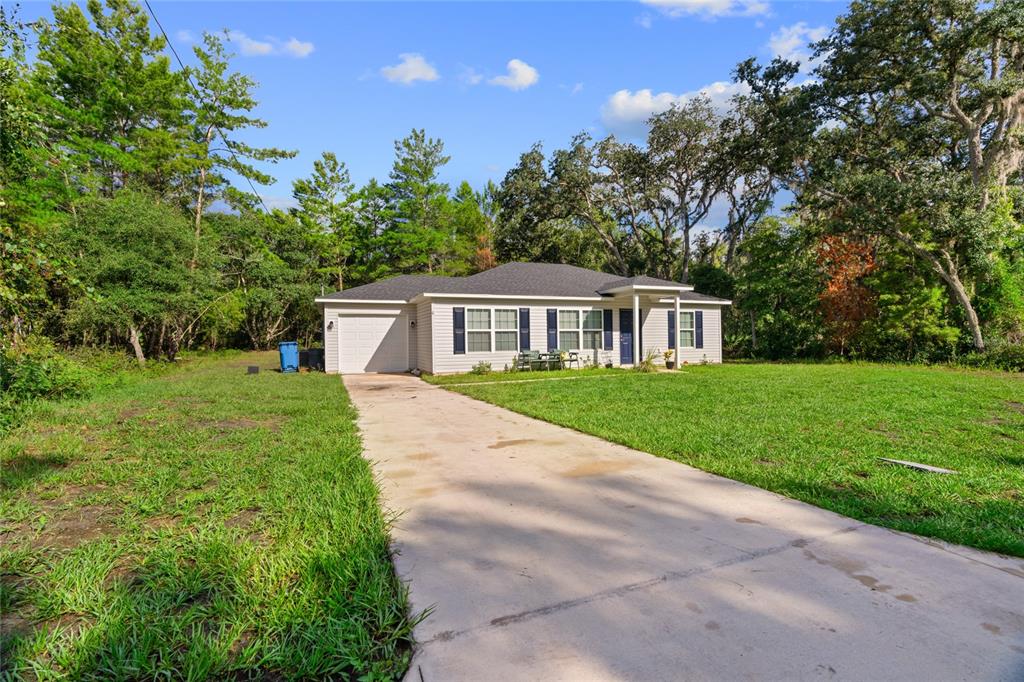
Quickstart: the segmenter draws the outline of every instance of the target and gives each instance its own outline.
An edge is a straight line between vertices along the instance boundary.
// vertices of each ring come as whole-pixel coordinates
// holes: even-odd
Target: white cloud
[[[315,48],[313,42],[301,41],[293,37],[283,44],[283,50],[287,53],[295,57],[302,58],[306,57],[313,52]]]
[[[645,29],[651,29],[653,22],[652,16],[648,13],[645,12],[634,19],[635,23]]]
[[[422,55],[415,53],[403,53],[399,55],[401,62],[395,65],[382,67],[380,71],[381,75],[389,81],[408,85],[418,81],[436,81],[440,76],[435,67],[427,62]]]
[[[571,88],[570,95],[575,95],[584,90],[584,85],[582,82],[578,82]]]
[[[175,36],[176,40],[183,43],[190,43],[195,42],[195,37],[191,31],[184,29],[176,31]]]
[[[473,67],[463,66],[458,77],[461,82],[467,85],[472,86],[478,85],[483,79],[483,75],[477,72]]]
[[[627,137],[639,137],[647,131],[647,121],[655,114],[664,112],[677,105],[681,105],[693,98],[700,95],[707,97],[715,110],[722,113],[728,110],[732,96],[749,91],[746,84],[719,81],[698,90],[677,94],[668,92],[654,93],[649,89],[644,89],[633,92],[626,89],[620,90],[610,96],[601,109],[601,117],[604,125],[610,132]]]
[[[518,91],[525,89],[535,84],[539,79],[539,75],[537,70],[528,64],[518,59],[511,59],[507,64],[507,74],[490,79],[488,83]]]
[[[302,58],[306,57],[315,50],[314,43],[301,41],[293,37],[286,42],[268,35],[264,40],[257,40],[238,30],[229,30],[227,34],[228,40],[237,46],[241,55],[246,56],[274,56],[281,55]]]
[[[706,19],[721,17],[754,16],[767,14],[769,10],[768,0],[641,0],[646,4],[673,18],[688,16],[696,16]]]
[[[828,36],[829,30],[827,26],[810,27],[806,22],[799,22],[790,26],[783,26],[777,31],[771,34],[768,45],[773,55],[791,61],[800,62],[802,71],[811,71],[817,64],[817,60],[812,59],[812,52],[808,44],[822,40]]]

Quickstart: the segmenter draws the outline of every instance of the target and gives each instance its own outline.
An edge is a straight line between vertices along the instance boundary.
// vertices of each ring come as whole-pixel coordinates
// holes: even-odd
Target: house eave
[[[340,305],[357,304],[374,304],[397,305],[407,305],[408,301],[397,299],[349,299],[327,298],[316,298],[314,303],[323,304],[336,304]]]
[[[636,293],[649,294],[659,292],[684,292],[693,291],[695,287],[688,285],[669,286],[653,285],[626,285],[602,290],[599,293],[610,295],[625,293]]]

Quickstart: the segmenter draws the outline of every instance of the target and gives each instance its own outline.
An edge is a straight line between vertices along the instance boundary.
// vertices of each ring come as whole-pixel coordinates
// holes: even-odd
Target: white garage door
[[[408,353],[407,316],[404,312],[400,314],[376,314],[342,315],[340,319],[340,359],[339,366],[342,373],[387,372],[403,372],[409,369]]]

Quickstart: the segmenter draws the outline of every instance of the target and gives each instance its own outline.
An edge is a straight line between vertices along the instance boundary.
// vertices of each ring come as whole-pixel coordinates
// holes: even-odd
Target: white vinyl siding
[[[417,359],[413,366],[425,372],[432,372],[432,345],[433,341],[431,331],[432,324],[431,305],[429,301],[424,301],[415,306],[415,311],[417,346],[416,344]]]

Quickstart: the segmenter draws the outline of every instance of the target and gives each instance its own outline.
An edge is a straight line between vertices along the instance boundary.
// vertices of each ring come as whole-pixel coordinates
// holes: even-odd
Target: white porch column
[[[677,293],[674,298],[675,322],[675,338],[672,345],[674,346],[675,351],[676,369],[681,371],[682,365],[680,351],[681,350],[679,341],[681,324],[680,311],[680,299]]]
[[[640,333],[641,320],[640,319],[640,296],[634,292],[633,299],[633,351],[634,366],[638,366],[641,360]]]

